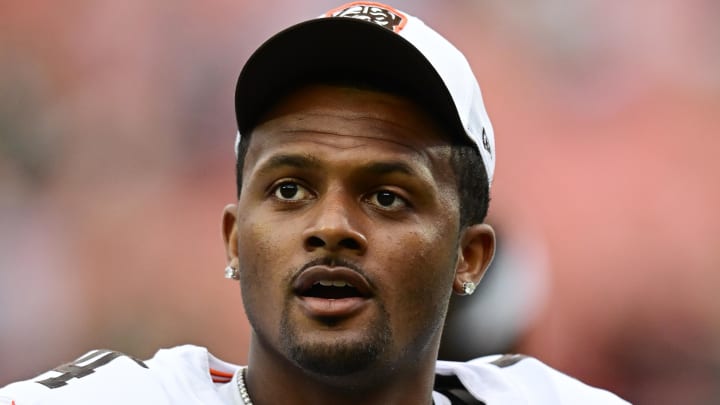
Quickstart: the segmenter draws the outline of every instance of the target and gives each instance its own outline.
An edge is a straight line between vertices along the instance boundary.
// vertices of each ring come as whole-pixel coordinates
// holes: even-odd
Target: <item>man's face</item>
[[[253,340],[262,347],[320,375],[343,376],[372,367],[400,367],[414,363],[423,353],[434,357],[452,288],[459,254],[459,213],[455,178],[449,162],[450,146],[432,121],[409,100],[384,93],[331,86],[310,86],[295,92],[281,102],[255,127],[244,165],[243,184],[236,212],[235,228],[226,230],[231,245],[236,244],[244,305],[254,332]]]

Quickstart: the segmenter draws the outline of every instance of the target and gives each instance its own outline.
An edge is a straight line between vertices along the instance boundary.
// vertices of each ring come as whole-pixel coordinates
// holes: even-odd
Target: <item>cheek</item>
[[[415,265],[418,270],[421,268],[426,271],[418,271],[412,272],[414,277],[430,281],[451,280],[453,274],[457,248],[455,233],[449,232],[444,232],[439,228],[431,227],[426,230],[412,233],[405,240],[404,245],[412,247],[407,257]]]
[[[428,317],[442,317],[451,293],[456,257],[457,246],[455,242],[456,237],[454,233],[438,231],[439,228],[431,227],[424,231],[408,232],[403,238],[392,241],[386,241],[387,250],[394,252],[392,264],[387,270],[392,272],[391,288],[392,295],[397,298],[394,304],[399,306],[399,312],[404,313],[406,319],[402,321],[417,319],[427,321]]]
[[[240,268],[244,271],[247,269],[257,267],[257,264],[261,263],[268,254],[275,243],[270,237],[272,234],[269,227],[266,223],[258,222],[253,222],[245,220],[239,226],[238,252]]]
[[[285,224],[276,220],[260,210],[246,214],[238,224],[238,258],[241,271],[256,273],[264,278],[276,278],[289,269],[282,266],[285,257],[291,253],[292,236],[291,224]]]
[[[239,235],[242,235],[238,242],[238,255],[241,280],[241,289],[244,303],[248,312],[260,311],[266,316],[270,315],[271,303],[276,302],[283,293],[280,287],[284,276],[282,270],[288,268],[281,254],[289,249],[282,249],[281,232],[274,231],[266,221],[250,221],[246,220],[239,224]]]

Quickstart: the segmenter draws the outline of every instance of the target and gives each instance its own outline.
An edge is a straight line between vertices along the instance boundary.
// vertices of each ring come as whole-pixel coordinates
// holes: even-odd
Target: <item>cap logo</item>
[[[362,1],[349,3],[329,11],[324,15],[327,17],[336,17],[353,18],[371,22],[397,33],[404,28],[408,18],[403,14],[391,7],[380,3],[368,2],[363,2]]]
[[[482,140],[483,148],[487,151],[491,158],[492,156],[492,152],[488,137],[485,129],[483,126],[482,133]]]

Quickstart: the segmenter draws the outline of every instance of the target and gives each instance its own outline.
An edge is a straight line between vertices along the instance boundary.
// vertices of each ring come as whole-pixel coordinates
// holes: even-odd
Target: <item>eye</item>
[[[387,190],[380,190],[370,195],[368,201],[372,204],[377,206],[382,209],[387,210],[399,210],[407,207],[408,205],[406,201],[395,193]]]
[[[273,192],[273,196],[278,199],[284,201],[297,201],[309,199],[311,195],[308,189],[295,182],[286,181],[281,183],[276,186]]]

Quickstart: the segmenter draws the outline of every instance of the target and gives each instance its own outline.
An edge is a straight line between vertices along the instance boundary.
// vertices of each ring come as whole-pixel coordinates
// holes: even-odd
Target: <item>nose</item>
[[[351,254],[362,255],[367,251],[367,240],[365,236],[359,229],[355,220],[360,213],[354,213],[354,203],[346,197],[326,195],[323,201],[318,202],[314,208],[315,213],[310,223],[303,233],[304,248],[309,252],[321,249],[334,253],[344,251]]]

